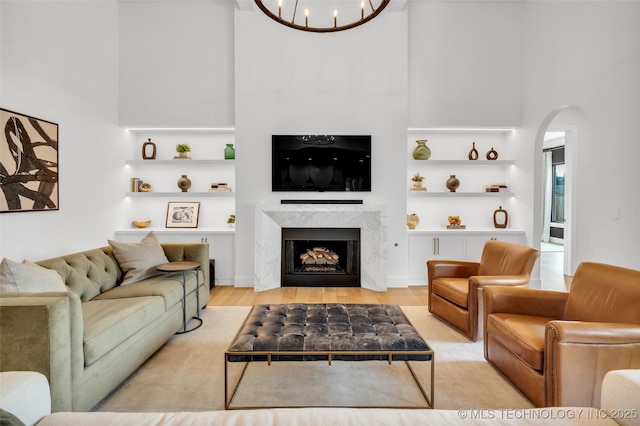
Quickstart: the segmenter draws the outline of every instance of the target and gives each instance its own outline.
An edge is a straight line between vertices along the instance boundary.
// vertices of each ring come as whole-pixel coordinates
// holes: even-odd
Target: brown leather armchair
[[[531,289],[490,286],[485,287],[485,320],[484,342],[485,358],[512,381],[515,386],[537,406],[584,406],[599,407],[602,380],[609,370],[640,368],[640,271],[602,264],[585,262],[579,265],[568,293]]]
[[[490,240],[485,243],[480,262],[471,262],[447,260],[431,260],[427,261],[428,277],[428,306],[431,313],[459,330],[471,340],[475,342],[478,332],[478,289],[487,285],[528,286],[530,273],[539,255],[538,251],[530,247],[507,242]]]

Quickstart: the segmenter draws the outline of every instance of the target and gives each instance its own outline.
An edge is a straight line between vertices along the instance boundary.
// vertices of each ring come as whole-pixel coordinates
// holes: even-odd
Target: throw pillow
[[[17,292],[39,293],[42,292],[67,292],[68,290],[59,274],[54,270],[48,269],[26,260],[20,263],[4,258],[0,264],[0,293]]]
[[[152,231],[144,237],[140,243],[131,243],[108,240],[109,245],[112,247],[114,255],[125,275],[121,285],[125,285],[140,281],[159,274],[155,266],[169,262],[160,243],[155,235]]]

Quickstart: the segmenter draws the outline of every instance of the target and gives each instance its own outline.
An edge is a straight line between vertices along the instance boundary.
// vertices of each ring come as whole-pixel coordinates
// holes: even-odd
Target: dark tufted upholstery
[[[289,360],[294,361],[327,359],[327,355],[310,354],[298,355],[282,355],[282,352],[292,351],[317,352],[381,352],[380,354],[334,355],[333,360],[386,360],[388,352],[397,351],[430,351],[429,347],[412,326],[400,308],[396,305],[336,304],[286,304],[284,305],[256,305],[249,314],[231,346],[227,352],[261,352],[280,353],[271,360]],[[262,361],[267,359],[265,354],[258,355],[229,355],[228,361]],[[393,354],[393,360],[429,360],[431,355],[419,354]]]

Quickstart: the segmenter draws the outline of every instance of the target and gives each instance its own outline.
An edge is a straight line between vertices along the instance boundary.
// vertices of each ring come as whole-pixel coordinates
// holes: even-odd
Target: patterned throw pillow
[[[114,255],[125,275],[121,285],[125,285],[140,281],[159,274],[155,266],[169,262],[159,241],[152,231],[144,237],[140,243],[131,243],[108,240],[109,245],[112,247]]]

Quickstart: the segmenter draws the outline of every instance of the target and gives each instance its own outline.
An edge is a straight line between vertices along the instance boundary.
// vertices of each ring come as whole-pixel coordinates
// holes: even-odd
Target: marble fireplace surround
[[[383,206],[371,206],[364,204],[272,204],[257,206],[255,212],[255,273],[254,288],[256,292],[281,287],[282,228],[361,228],[361,287],[377,291],[386,291],[386,264],[387,260],[386,241],[386,212]]]

